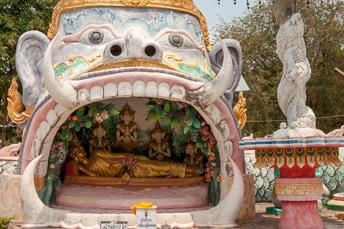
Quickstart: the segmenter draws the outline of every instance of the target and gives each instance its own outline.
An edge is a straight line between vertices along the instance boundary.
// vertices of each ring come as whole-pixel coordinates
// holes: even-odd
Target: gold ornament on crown
[[[179,11],[184,12],[190,14],[194,16],[199,20],[205,43],[207,48],[210,49],[211,45],[209,39],[209,34],[206,20],[204,16],[196,6],[193,2],[193,0],[97,0],[61,0],[56,6],[53,13],[52,17],[52,21],[49,26],[48,37],[52,38],[56,35],[58,27],[61,14],[71,10],[83,8],[100,6],[113,7],[119,7],[142,8],[150,8],[167,9]]]

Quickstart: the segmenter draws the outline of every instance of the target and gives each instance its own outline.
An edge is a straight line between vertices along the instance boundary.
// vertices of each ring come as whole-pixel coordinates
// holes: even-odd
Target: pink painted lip
[[[96,77],[72,81],[68,81],[74,86],[75,90],[86,89],[90,90],[94,86],[104,86],[109,83],[115,83],[128,82],[132,84],[137,81],[143,81],[145,84],[151,81],[157,83],[157,86],[162,83],[168,84],[171,88],[176,85],[178,86],[182,86],[187,90],[193,90],[197,89],[203,85],[203,82],[198,82],[179,77],[173,74],[173,71],[153,72],[143,72],[139,70],[134,70],[130,72],[119,72],[115,73],[107,72],[95,72]],[[21,174],[32,159],[30,155],[33,141],[36,135],[37,130],[40,125],[45,119],[50,109],[54,109],[56,102],[52,99],[50,99],[37,110],[35,112],[28,130],[22,153]],[[235,125],[235,122],[227,105],[219,98],[219,99],[213,103],[218,107],[229,127],[232,134],[229,140],[233,142],[234,150],[232,158],[243,173],[244,164],[243,155],[239,147],[240,136]],[[71,113],[75,111],[73,110],[68,112]],[[93,75],[90,73],[86,75]],[[105,75],[99,75],[103,73]]]

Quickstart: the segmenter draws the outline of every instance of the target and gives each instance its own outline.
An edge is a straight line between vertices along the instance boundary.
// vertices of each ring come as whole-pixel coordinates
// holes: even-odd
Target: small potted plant
[[[7,229],[11,220],[11,218],[1,217],[0,218],[0,229]]]

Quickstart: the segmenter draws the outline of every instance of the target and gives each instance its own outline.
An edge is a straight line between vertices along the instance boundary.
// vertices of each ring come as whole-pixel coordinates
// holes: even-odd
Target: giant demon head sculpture
[[[59,128],[70,114],[80,107],[93,102],[126,97],[160,98],[188,103],[194,106],[209,124],[217,140],[220,156],[223,179],[221,186],[222,200],[227,194],[227,177],[231,176],[230,156],[242,171],[243,167],[243,157],[239,151],[238,142],[240,138],[239,129],[232,112],[232,96],[241,76],[241,50],[238,42],[230,39],[219,41],[211,47],[205,18],[191,0],[125,0],[77,1],[61,0],[55,8],[48,35],[33,30],[22,35],[18,43],[16,57],[18,73],[23,87],[23,102],[26,108],[35,107],[30,119],[26,124],[21,153],[21,173],[36,156],[42,155],[36,176],[43,177],[46,173],[47,162],[52,142]],[[216,222],[218,216],[212,216]]]

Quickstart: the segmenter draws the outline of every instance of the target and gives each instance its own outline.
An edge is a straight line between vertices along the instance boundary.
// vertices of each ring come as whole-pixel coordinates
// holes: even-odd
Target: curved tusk
[[[202,85],[200,88],[194,91],[189,91],[188,94],[189,99],[195,103],[200,105],[203,108],[207,107],[207,106],[215,101],[221,96],[225,93],[225,91],[232,87],[235,81],[235,71],[234,66],[230,52],[226,45],[222,42],[224,58],[222,67],[215,79]]]
[[[34,183],[34,179],[35,169],[43,155],[40,155],[29,163],[24,172],[22,176],[20,189],[21,195],[21,199],[23,218],[23,223],[24,223],[22,227],[26,228],[41,227],[47,227],[51,226],[55,227],[59,227],[64,213],[67,213],[64,211],[49,208],[43,204],[38,195]]]
[[[75,107],[77,103],[77,93],[73,86],[67,82],[60,80],[55,77],[55,74],[52,66],[52,51],[55,41],[55,37],[50,43],[45,54],[42,67],[43,82],[46,88],[53,99],[59,104],[67,108],[75,108]]]
[[[217,90],[215,90],[216,94],[217,95],[213,95],[217,98],[216,99],[223,94],[224,94],[224,92],[230,88],[231,88],[234,83],[235,79],[235,75],[236,71],[235,72],[232,56],[229,51],[228,47],[226,46],[224,42],[222,42],[224,58],[223,62],[222,67],[215,80],[214,81],[214,85]]]
[[[244,181],[241,173],[239,169],[231,158],[230,159],[233,166],[234,176],[233,184],[231,190],[227,195],[218,205],[211,209],[204,211],[192,212],[193,220],[195,224],[195,227],[216,227],[227,228],[236,226],[235,222],[241,207],[243,203],[244,197]]]

